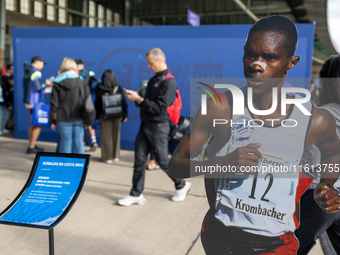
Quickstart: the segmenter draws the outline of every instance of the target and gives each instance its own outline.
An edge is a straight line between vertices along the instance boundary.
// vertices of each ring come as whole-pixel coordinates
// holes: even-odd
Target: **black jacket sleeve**
[[[52,92],[50,98],[50,109],[49,120],[50,124],[57,124],[57,113],[59,105],[59,92],[60,88],[58,84],[56,83],[53,84]]]
[[[128,115],[128,105],[126,99],[125,94],[122,88],[121,87],[120,85],[119,87],[118,94],[119,92],[122,96],[122,117],[123,119],[127,117]]]
[[[35,87],[36,91],[40,92],[42,88],[41,79],[36,79],[38,80],[33,81],[33,86]]]
[[[147,98],[145,98],[142,104],[142,109],[147,112],[157,115],[157,114],[161,114],[167,111],[167,107],[173,104],[173,103],[176,98],[177,83],[174,79],[170,78],[163,81],[158,95],[156,101],[152,101]]]
[[[95,101],[96,115],[96,119],[100,119],[100,117],[102,113],[102,94],[101,90],[97,87],[95,90]]]

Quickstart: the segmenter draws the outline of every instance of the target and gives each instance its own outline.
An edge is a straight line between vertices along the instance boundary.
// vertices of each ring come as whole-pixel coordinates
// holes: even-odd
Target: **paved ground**
[[[208,208],[203,183],[203,178],[194,178],[189,180],[193,183],[193,189],[184,202],[180,203],[174,203],[169,200],[174,193],[173,183],[161,170],[147,172],[144,195],[148,202],[142,206],[121,207],[116,204],[118,199],[128,194],[131,186],[133,151],[122,151],[120,162],[110,165],[100,162],[100,149],[92,155],[87,179],[83,190],[75,205],[63,221],[54,229],[55,241],[55,254],[86,255],[110,255],[114,254],[121,255],[164,255],[168,254],[181,255],[204,255],[199,235],[202,220]],[[7,137],[0,137],[0,212],[15,198],[24,185],[30,172],[34,156],[25,154],[27,146],[27,141],[14,139]],[[0,225],[0,254],[32,255],[43,254],[48,254],[48,234],[46,230]],[[39,142],[38,145],[51,152],[55,150],[56,145],[52,143]],[[310,254],[315,255],[323,254],[319,243]]]

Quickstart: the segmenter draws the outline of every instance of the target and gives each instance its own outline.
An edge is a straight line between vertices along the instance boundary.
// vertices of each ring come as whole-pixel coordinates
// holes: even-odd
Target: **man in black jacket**
[[[174,78],[164,79],[169,72],[165,59],[165,55],[162,50],[158,48],[154,48],[147,53],[146,58],[148,63],[148,67],[155,73],[154,77],[150,79],[146,91],[145,98],[141,97],[136,91],[126,90],[126,95],[129,100],[135,101],[137,105],[141,108],[140,117],[141,115],[141,125],[135,143],[135,156],[134,163],[133,186],[129,195],[119,200],[118,204],[124,206],[129,206],[133,204],[143,205],[146,201],[142,193],[144,186],[145,171],[148,153],[153,150],[157,162],[163,170],[167,173],[168,163],[168,136],[170,129],[167,108],[172,105],[176,97],[177,84]],[[190,190],[191,190],[192,184],[183,180],[178,178],[174,178],[168,175],[174,181],[176,189],[176,193],[171,200],[175,202],[179,202],[183,201]]]

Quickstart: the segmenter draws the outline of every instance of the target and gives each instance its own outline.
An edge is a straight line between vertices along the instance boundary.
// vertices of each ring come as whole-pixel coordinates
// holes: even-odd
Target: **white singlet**
[[[232,175],[236,178],[230,179],[215,179],[216,198],[215,209],[216,210],[215,217],[220,221],[227,226],[232,226],[241,227],[244,231],[258,235],[269,236],[279,236],[289,231],[294,232],[295,225],[293,216],[296,208],[296,194],[299,178],[299,166],[305,145],[305,141],[311,118],[311,116],[306,116],[294,105],[290,105],[290,112],[282,124],[289,126],[294,126],[296,120],[298,124],[294,127],[285,127],[278,121],[274,122],[274,127],[262,126],[254,121],[249,121],[254,118],[245,105],[245,116],[236,115],[231,117],[233,124],[230,128],[231,135],[229,141],[215,156],[222,156],[227,155],[239,147],[243,147],[250,143],[261,143],[261,147],[258,149],[262,155],[259,165],[263,170],[254,175],[239,173]],[[310,101],[302,105],[312,114],[313,105]],[[298,94],[294,98],[301,98]],[[267,172],[263,171],[267,166]]]

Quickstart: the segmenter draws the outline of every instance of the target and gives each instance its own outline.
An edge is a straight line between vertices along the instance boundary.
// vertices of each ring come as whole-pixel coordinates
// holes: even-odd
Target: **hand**
[[[124,118],[122,118],[122,122],[125,122],[129,119],[126,117]]]
[[[136,91],[130,90],[126,90],[125,93],[127,98],[132,101],[136,101],[141,97]]]
[[[49,86],[53,85],[53,81],[52,83],[51,81],[47,79],[46,78],[45,83]]]
[[[53,123],[51,124],[51,128],[54,132],[56,128],[56,125]]]
[[[14,108],[11,106],[9,106],[8,109],[10,111]]]
[[[231,166],[235,166],[238,172],[244,172],[250,174],[254,174],[255,172],[245,168],[245,167],[249,166],[250,167],[257,167],[260,159],[262,158],[262,154],[258,151],[258,148],[262,145],[259,143],[251,143],[244,147],[242,147],[238,148],[229,154],[225,156],[224,162],[226,162]]]
[[[339,212],[340,208],[340,198],[336,189],[330,188],[327,184],[323,183],[319,183],[315,189],[314,192],[314,199],[316,203],[320,206],[320,208],[329,213]]]

